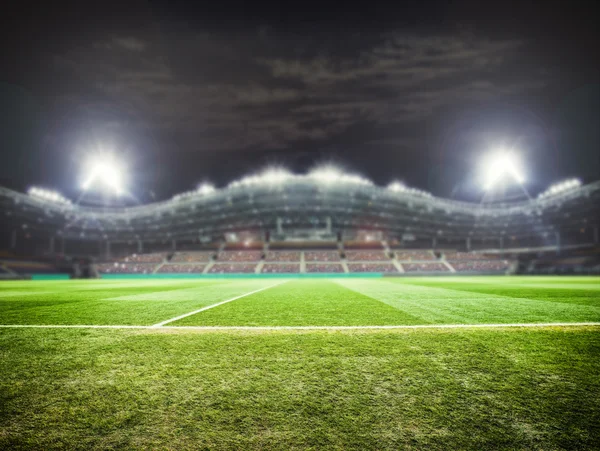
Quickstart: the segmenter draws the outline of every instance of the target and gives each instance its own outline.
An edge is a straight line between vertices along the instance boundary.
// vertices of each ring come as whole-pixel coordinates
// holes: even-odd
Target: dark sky
[[[198,2],[195,7],[183,2],[78,2],[70,4],[21,2],[3,10],[0,79],[0,184],[19,189],[35,184],[53,187],[74,198],[77,194],[80,169],[85,156],[100,147],[115,149],[129,167],[129,189],[141,202],[165,198],[207,179],[220,186],[269,164],[280,164],[300,173],[320,162],[336,162],[383,185],[395,178],[438,195],[460,199],[478,199],[481,195],[477,177],[478,161],[495,146],[516,147],[525,163],[529,189],[534,193],[560,178],[578,176],[589,182],[600,178],[600,102],[599,35],[595,3],[482,1],[427,2],[269,2]]]

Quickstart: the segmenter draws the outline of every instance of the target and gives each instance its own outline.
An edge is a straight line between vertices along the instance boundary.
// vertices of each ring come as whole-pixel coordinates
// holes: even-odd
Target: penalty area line
[[[149,327],[156,328],[163,327],[165,325],[176,321],[202,312],[239,299],[245,297],[252,295],[271,288],[275,287],[284,283],[289,280],[285,280],[278,283],[271,285],[234,297],[193,311],[161,322]]]
[[[479,324],[449,324],[407,325],[384,325],[350,326],[168,326],[146,325],[17,325],[0,325],[0,328],[35,328],[58,329],[149,329],[174,330],[223,331],[274,331],[281,330],[285,331],[304,330],[394,330],[436,329],[503,328],[538,328],[561,327],[579,327],[600,326],[600,322],[558,322],[556,323],[533,323]],[[197,312],[192,312],[181,317],[185,317]],[[247,296],[253,293],[248,293],[239,297]],[[228,302],[236,299],[232,299],[224,302]],[[216,306],[216,304],[208,307]]]

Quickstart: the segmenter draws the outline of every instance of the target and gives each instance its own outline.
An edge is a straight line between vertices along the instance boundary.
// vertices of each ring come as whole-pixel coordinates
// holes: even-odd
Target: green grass
[[[0,449],[86,449],[329,450],[465,449],[600,449],[600,326],[554,327],[548,328],[333,330],[63,329],[0,328]],[[197,325],[248,326],[470,324],[540,322],[600,322],[600,278],[463,277],[459,278],[347,279],[293,280],[173,322],[176,326]],[[120,324],[151,325],[280,282],[272,279],[163,280],[0,282],[0,324]]]

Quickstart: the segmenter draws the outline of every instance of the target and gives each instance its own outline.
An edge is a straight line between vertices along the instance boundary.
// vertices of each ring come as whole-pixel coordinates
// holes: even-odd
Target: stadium
[[[275,167],[217,189],[207,184],[163,202],[134,206],[84,206],[45,188],[32,187],[27,194],[2,188],[0,202],[4,214],[0,330],[3,340],[4,412],[3,447],[146,447],[238,449],[394,449],[398,446],[438,449],[542,448],[591,449],[598,440],[597,330],[600,323],[599,291],[600,253],[598,244],[600,181],[584,185],[573,179],[555,184],[535,198],[474,203],[439,198],[396,182],[384,187],[329,166],[299,176]],[[41,367],[32,370],[31,354],[40,355]],[[86,427],[93,435],[80,435]]]
[[[0,15],[0,370],[0,450],[406,451],[600,450],[600,30],[593,2],[432,1],[348,3],[117,1],[16,3]]]

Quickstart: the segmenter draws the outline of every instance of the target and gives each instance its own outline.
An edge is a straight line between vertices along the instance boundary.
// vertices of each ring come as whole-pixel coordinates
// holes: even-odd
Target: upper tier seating
[[[306,262],[332,262],[341,261],[340,256],[338,251],[318,251],[312,250],[310,251],[304,251],[304,257]]]
[[[349,261],[388,261],[389,259],[384,250],[363,250],[362,251],[356,250],[346,250],[345,253],[346,259]]]
[[[405,261],[409,262],[416,261],[435,261],[436,258],[432,251],[428,250],[395,250],[396,258],[399,261]]]

